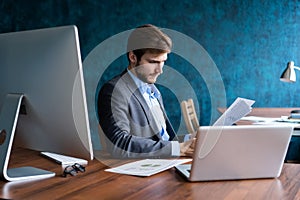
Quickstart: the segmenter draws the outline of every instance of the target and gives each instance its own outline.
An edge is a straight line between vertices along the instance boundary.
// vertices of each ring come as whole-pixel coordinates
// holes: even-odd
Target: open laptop
[[[288,147],[293,131],[293,127],[280,125],[275,126],[273,125],[244,125],[242,126],[225,126],[221,127],[207,126],[200,127],[197,134],[197,139],[194,157],[193,158],[192,164],[184,164],[176,166],[176,169],[190,181],[205,181],[228,180],[247,179],[270,178],[280,177],[282,168]]]

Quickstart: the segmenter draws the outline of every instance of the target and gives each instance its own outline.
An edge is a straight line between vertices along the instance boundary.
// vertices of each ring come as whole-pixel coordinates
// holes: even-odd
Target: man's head
[[[127,55],[129,63],[129,68],[138,78],[147,83],[155,83],[156,79],[162,72],[162,68],[164,63],[167,59],[167,54],[171,52],[172,44],[171,39],[158,28],[155,26],[147,24],[149,25],[144,25],[137,28],[131,33],[128,39],[127,51],[128,51]]]
[[[127,52],[133,51],[133,53],[137,56],[138,60],[140,59],[145,52],[156,53],[170,53],[171,51],[172,46],[172,42],[170,38],[157,27],[153,25],[149,24],[148,24],[137,27],[135,30],[133,30],[128,39],[127,48]]]

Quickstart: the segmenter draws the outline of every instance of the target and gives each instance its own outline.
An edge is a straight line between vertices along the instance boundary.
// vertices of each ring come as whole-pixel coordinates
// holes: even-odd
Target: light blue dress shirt
[[[131,71],[127,69],[128,72],[131,77],[134,81],[139,90],[143,96],[149,107],[149,108],[153,108],[151,107],[156,106],[156,108],[159,108],[160,112],[162,112],[160,108],[160,107],[159,103],[157,99],[160,98],[161,94],[160,93],[154,85],[146,83],[137,78]],[[153,116],[160,122],[158,122],[162,127],[161,135],[163,140],[169,140],[169,136],[167,132],[166,131],[165,119],[163,120],[159,120],[159,114],[156,114],[152,112]],[[180,154],[180,146],[178,141],[171,141],[172,147],[172,156],[179,156]],[[165,123],[163,124],[160,123]]]

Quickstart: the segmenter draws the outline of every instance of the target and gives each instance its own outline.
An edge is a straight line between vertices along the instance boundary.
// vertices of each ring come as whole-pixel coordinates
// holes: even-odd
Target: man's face
[[[163,69],[164,63],[167,59],[167,57],[168,53],[164,53],[156,54],[146,52],[141,58],[140,62],[135,65],[132,70],[132,71],[138,78],[144,82],[151,84],[155,83],[157,79],[158,76],[163,73]]]

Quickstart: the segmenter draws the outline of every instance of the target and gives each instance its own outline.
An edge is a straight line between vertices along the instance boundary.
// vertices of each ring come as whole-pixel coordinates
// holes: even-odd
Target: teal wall
[[[243,97],[256,100],[254,107],[291,107],[300,106],[300,83],[290,84],[280,82],[279,78],[287,62],[291,60],[295,61],[295,65],[300,65],[300,14],[300,1],[274,0],[252,0],[241,1],[237,0],[182,0],[166,1],[158,0],[153,2],[144,0],[135,1],[117,0],[42,0],[0,0],[0,33],[73,24],[78,26],[79,31],[82,55],[83,61],[96,46],[111,36],[130,29],[142,24],[151,23],[161,27],[178,31],[190,37],[201,44],[214,61],[220,72],[225,86],[228,105],[232,103],[236,97]],[[206,87],[201,78],[194,77],[195,71],[187,61],[175,55],[170,55],[168,65],[175,68],[187,78],[195,90],[199,103],[201,124],[206,125],[210,123],[211,101]],[[180,113],[179,104],[170,91],[162,87],[167,111],[176,129],[180,121]],[[127,61],[125,57],[121,55],[105,73],[101,79],[100,84],[125,68]],[[86,78],[93,72],[85,71]],[[89,108],[89,112],[94,112],[93,108]],[[98,91],[87,91],[92,94]],[[96,140],[94,146],[99,146]]]

